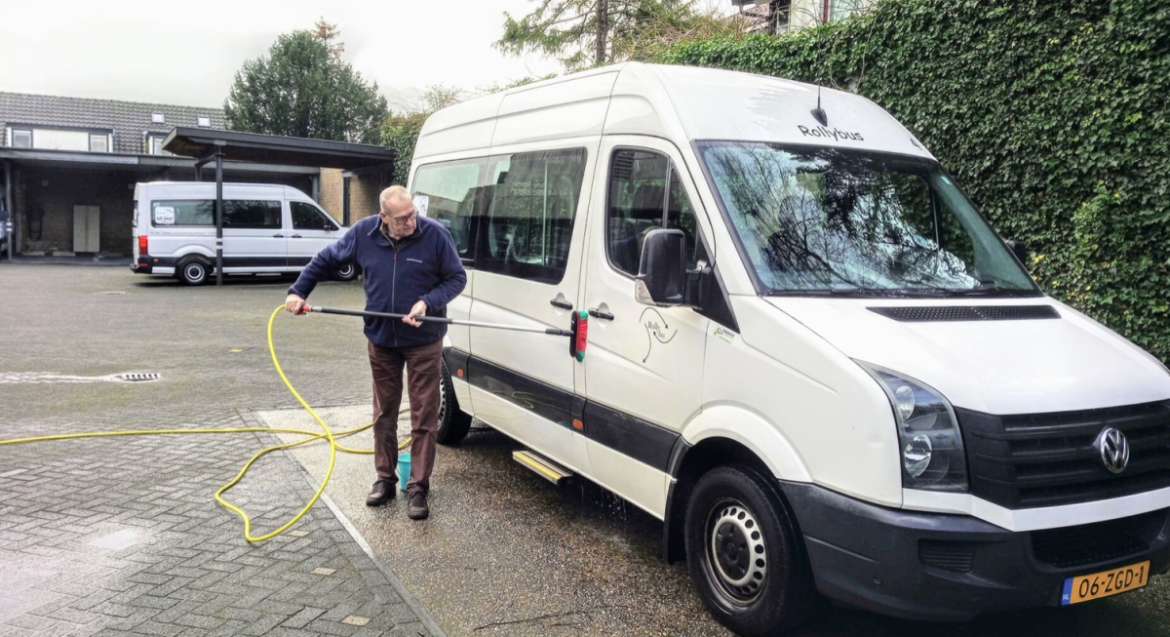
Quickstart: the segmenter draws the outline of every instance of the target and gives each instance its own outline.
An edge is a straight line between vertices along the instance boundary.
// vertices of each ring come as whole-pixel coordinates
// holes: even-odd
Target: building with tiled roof
[[[126,258],[131,250],[133,196],[135,183],[164,180],[197,181],[196,158],[176,156],[163,150],[164,141],[176,127],[213,130],[227,130],[222,108],[157,104],[116,100],[26,94],[0,91],[0,237],[11,232],[10,252],[31,257],[46,255],[86,256],[96,260]],[[350,173],[335,169],[225,161],[224,181],[281,184],[295,187],[318,200],[336,219],[349,222],[351,198],[359,215],[376,213],[376,192],[389,183],[385,172],[350,179]]]
[[[63,149],[80,151],[107,152],[141,155],[162,154],[153,142],[164,138],[177,126],[225,129],[224,111],[219,108],[180,106],[111,100],[0,92],[0,126],[6,131],[0,145],[8,147]]]

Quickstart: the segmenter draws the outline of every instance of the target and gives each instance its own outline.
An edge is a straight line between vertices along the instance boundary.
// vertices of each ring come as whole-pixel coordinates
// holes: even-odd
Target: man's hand
[[[289,294],[286,300],[285,307],[287,311],[295,315],[302,315],[307,313],[309,307],[303,298],[295,294]]]
[[[422,326],[422,322],[414,319],[413,317],[424,316],[427,310],[427,306],[425,302],[420,299],[412,308],[409,314],[403,318],[403,322],[416,327]]]

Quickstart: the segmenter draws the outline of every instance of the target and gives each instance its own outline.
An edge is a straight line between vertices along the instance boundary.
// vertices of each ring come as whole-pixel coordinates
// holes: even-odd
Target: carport
[[[223,229],[223,165],[225,161],[271,165],[342,169],[343,225],[350,226],[350,188],[352,179],[365,176],[374,176],[380,185],[387,184],[388,176],[393,175],[395,154],[392,149],[374,145],[273,135],[183,127],[176,127],[163,142],[163,149],[171,153],[195,159],[196,180],[201,180],[207,164],[215,164],[216,198],[216,285],[222,285]],[[313,192],[314,199],[318,199],[318,192]]]

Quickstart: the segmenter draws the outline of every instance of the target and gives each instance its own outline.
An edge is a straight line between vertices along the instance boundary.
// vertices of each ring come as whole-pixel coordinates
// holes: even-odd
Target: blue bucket
[[[399,454],[398,459],[398,477],[399,487],[401,491],[406,491],[411,471],[411,454],[408,452]]]

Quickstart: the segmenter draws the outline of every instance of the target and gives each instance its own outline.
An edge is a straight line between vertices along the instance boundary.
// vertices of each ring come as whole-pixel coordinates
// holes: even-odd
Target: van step
[[[531,450],[518,450],[513,452],[513,459],[554,484],[559,485],[573,476],[573,473]]]

